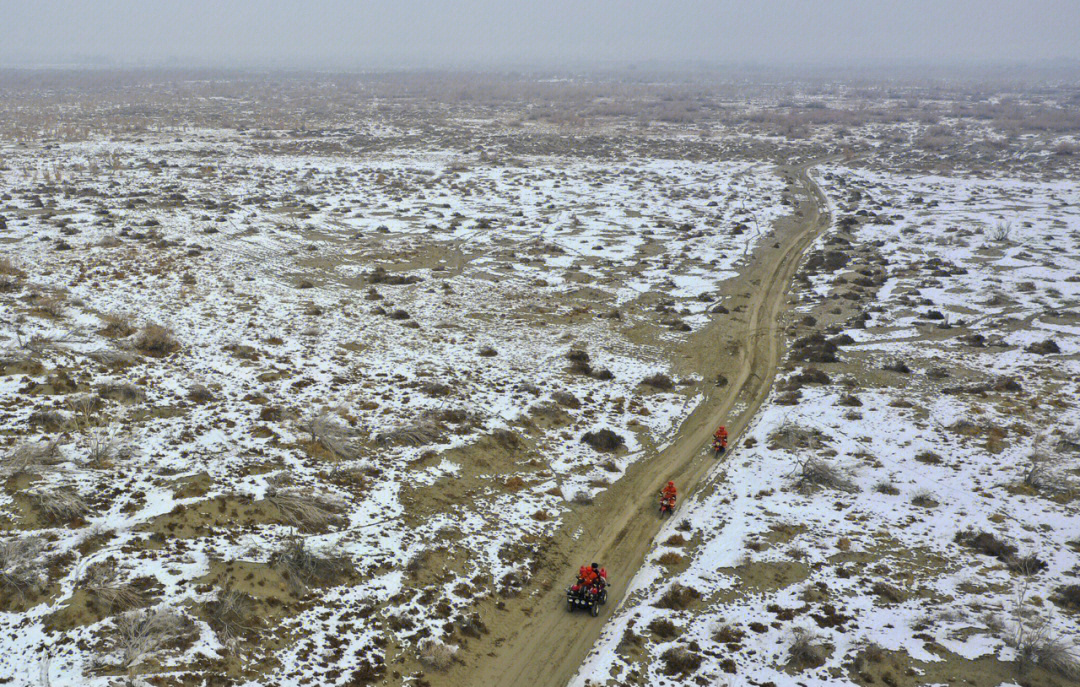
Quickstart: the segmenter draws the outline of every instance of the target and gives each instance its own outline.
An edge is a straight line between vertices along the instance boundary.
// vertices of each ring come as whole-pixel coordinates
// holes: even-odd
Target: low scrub
[[[655,607],[673,610],[684,610],[690,607],[694,603],[701,598],[701,594],[696,589],[674,582],[655,604]]]
[[[300,594],[312,586],[326,586],[341,582],[352,573],[352,564],[346,557],[320,553],[309,548],[302,537],[290,537],[270,558],[270,565],[280,572],[295,593]]]
[[[703,660],[699,654],[684,647],[672,647],[664,652],[660,657],[664,663],[664,674],[672,676],[686,676],[698,670]]]
[[[615,451],[625,443],[622,437],[611,430],[606,428],[593,432],[586,432],[582,437],[581,441],[586,444],[599,451]]]
[[[144,326],[137,334],[133,343],[136,348],[144,354],[156,357],[164,357],[178,350],[180,346],[170,329],[156,324],[151,323]]]

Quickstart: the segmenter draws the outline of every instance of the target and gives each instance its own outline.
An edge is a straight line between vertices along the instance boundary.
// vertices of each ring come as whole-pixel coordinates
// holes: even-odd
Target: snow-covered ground
[[[387,637],[411,657],[418,639],[450,639],[481,599],[527,588],[537,543],[558,526],[568,500],[600,491],[652,445],[661,445],[700,397],[700,378],[642,387],[650,375],[671,375],[674,353],[706,320],[718,283],[731,276],[773,219],[783,214],[784,183],[768,164],[631,159],[619,165],[540,155],[502,166],[435,150],[325,157],[276,153],[224,130],[186,130],[181,136],[145,134],[41,148],[12,145],[3,150],[5,272],[11,280],[2,295],[4,412],[1,416],[8,485],[0,497],[3,542],[48,543],[27,562],[41,579],[0,609],[0,671],[27,685],[46,672],[54,685],[105,684],[128,669],[166,674],[226,670],[275,684],[347,684],[364,662],[382,671]],[[127,607],[167,609],[193,624],[170,648],[133,660],[113,638]],[[289,586],[282,548],[299,533],[307,550],[353,569],[311,584],[317,596]],[[239,648],[230,648],[217,602],[228,589],[243,591]],[[148,323],[167,327],[177,344],[159,356],[139,351],[139,329]],[[141,591],[137,602],[109,605],[90,578],[110,565],[109,587]],[[584,432],[610,428],[625,442],[619,452],[603,453],[580,441]],[[66,494],[79,501],[74,515],[48,516],[33,494]],[[17,466],[16,453],[57,442],[41,465]],[[569,372],[571,349],[588,352],[587,366]],[[300,498],[319,512],[296,512],[282,498]],[[96,442],[116,442],[109,454],[90,460]]]
[[[1069,669],[1051,670],[1051,651],[1035,652],[1035,666],[1019,674],[1019,650],[1062,646],[1066,657],[1080,631],[1075,596],[1080,578],[1080,435],[1080,361],[1080,193],[1075,184],[1034,179],[906,176],[843,166],[824,166],[816,173],[841,222],[816,243],[797,288],[801,303],[790,316],[796,340],[817,329],[833,343],[836,361],[796,342],[771,396],[726,462],[658,534],[647,566],[635,576],[629,594],[572,684],[872,684],[876,682],[946,684],[959,675],[979,676],[980,684],[1070,684]],[[678,595],[679,584],[695,593]]]

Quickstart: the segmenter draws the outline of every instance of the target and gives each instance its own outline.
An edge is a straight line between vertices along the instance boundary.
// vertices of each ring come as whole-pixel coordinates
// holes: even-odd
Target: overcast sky
[[[379,0],[0,0],[0,63],[61,62],[79,57],[108,58],[124,63],[156,64],[171,60],[200,65],[378,67],[446,66],[613,65],[651,61],[703,61],[712,63],[959,62],[1017,62],[1059,58],[1080,59],[1080,0],[665,0],[661,1],[555,0]]]

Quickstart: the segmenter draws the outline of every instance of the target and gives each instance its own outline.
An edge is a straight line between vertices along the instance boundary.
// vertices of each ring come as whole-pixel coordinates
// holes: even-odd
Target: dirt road
[[[650,460],[640,461],[593,503],[569,514],[562,530],[545,553],[544,568],[540,575],[541,593],[507,603],[491,625],[492,632],[470,647],[470,657],[445,674],[429,676],[440,684],[482,687],[563,687],[573,676],[601,632],[603,621],[621,600],[627,582],[643,563],[662,522],[657,515],[655,494],[667,479],[674,479],[684,495],[692,492],[717,462],[706,449],[716,425],[725,423],[734,445],[770,389],[782,351],[779,317],[787,305],[789,286],[803,252],[829,223],[825,196],[807,174],[813,162],[781,170],[792,182],[798,201],[796,214],[778,223],[774,237],[762,237],[747,269],[724,288],[734,304],[746,304],[738,315],[719,318],[696,337],[687,353],[686,365],[705,377],[705,399],[682,424],[674,441]],[[573,571],[583,562],[601,560],[613,577],[612,595],[599,620],[566,611],[564,589]],[[723,388],[711,384],[719,372],[730,381]],[[738,403],[739,413],[731,415]]]

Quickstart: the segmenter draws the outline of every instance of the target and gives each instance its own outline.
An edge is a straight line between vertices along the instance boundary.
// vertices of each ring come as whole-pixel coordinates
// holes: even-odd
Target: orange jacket
[[[669,487],[665,486],[662,492],[663,497],[668,498],[672,498],[676,497],[677,491],[676,487]]]

